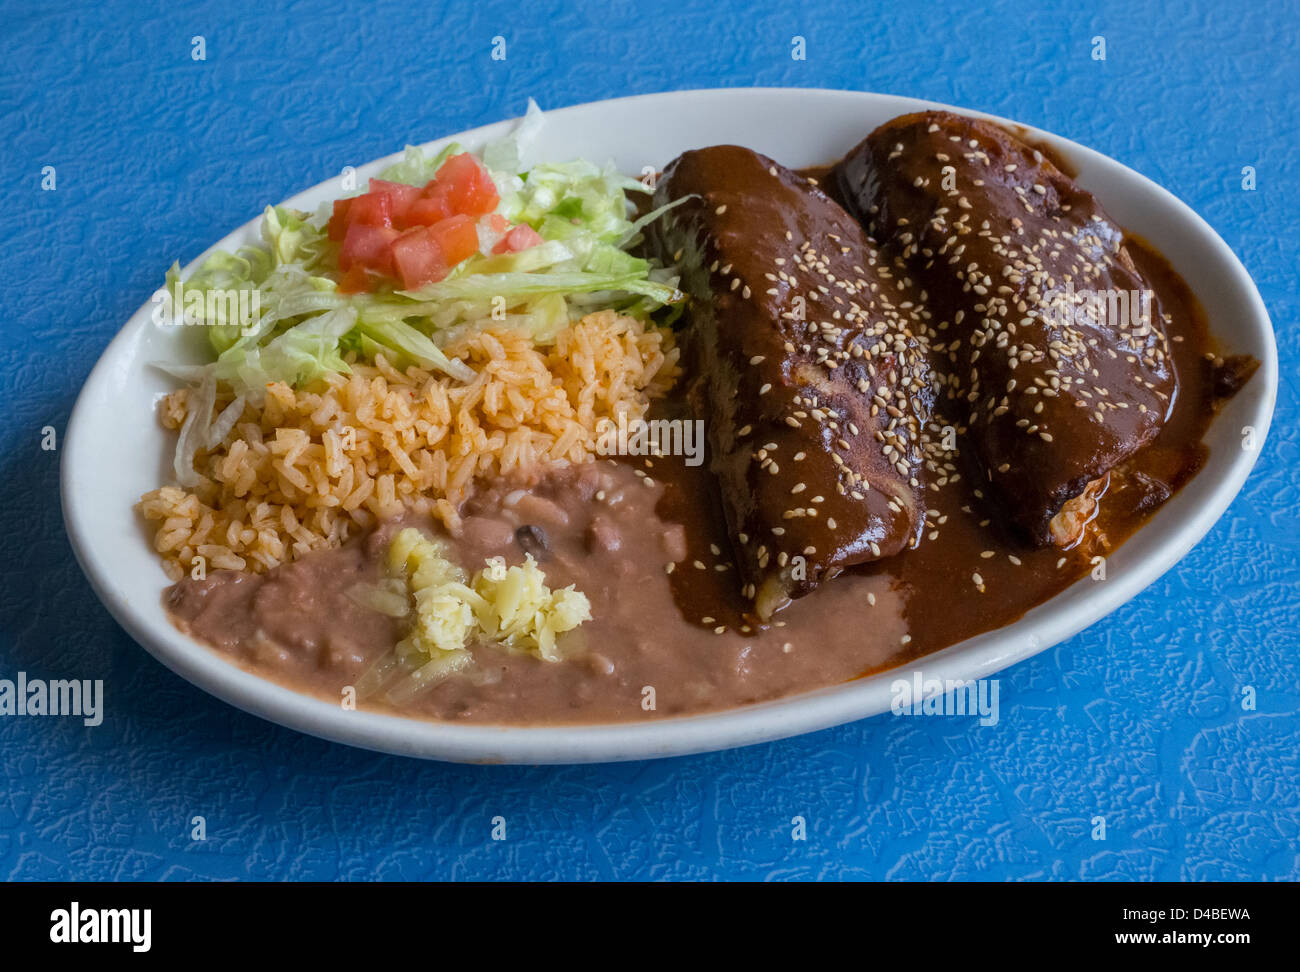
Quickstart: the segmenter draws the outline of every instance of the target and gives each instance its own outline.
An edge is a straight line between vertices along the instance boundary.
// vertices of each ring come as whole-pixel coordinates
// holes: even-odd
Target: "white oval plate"
[[[269,720],[335,741],[392,753],[456,761],[536,764],[640,759],[723,749],[799,734],[878,714],[891,708],[891,683],[914,669],[898,669],[837,686],[715,714],[593,726],[530,728],[446,724],[341,708],[248,673],[171,627],[160,603],[167,581],[133,505],[142,494],[169,480],[170,441],[154,415],[157,398],[174,386],[147,363],[159,360],[198,361],[192,329],[158,327],[147,302],[113,340],[84,384],[66,433],[60,483],[66,526],[78,558],[99,598],[127,631],[167,667],[215,696]],[[1207,434],[1210,454],[1207,466],[1111,558],[1105,583],[1083,580],[1011,625],[970,639],[916,662],[927,679],[979,679],[1064,640],[1136,596],[1200,541],[1241,488],[1263,445],[1274,406],[1278,371],[1274,338],[1266,308],[1242,264],[1205,221],[1163,188],[1105,156],[1045,132],[1029,129],[1077,168],[1079,183],[1096,193],[1117,222],[1153,243],[1192,286],[1204,307],[1215,335],[1227,352],[1253,354],[1263,365],[1242,391],[1228,403]],[[684,149],[729,142],[748,146],[793,167],[831,163],[880,123],[904,113],[945,105],[871,93],[789,89],[726,89],[664,93],[595,103],[549,112],[533,154],[536,159],[612,158],[624,172],[639,174],[646,165],[661,168]],[[429,143],[434,150],[452,139],[473,148],[508,131],[513,122],[502,122]],[[286,204],[310,211],[341,192],[337,178],[293,197]],[[214,245],[229,250],[258,238],[256,219]],[[396,155],[357,168],[364,180],[395,159]],[[1255,449],[1242,449],[1244,426],[1254,427]],[[186,277],[207,254],[185,267]]]

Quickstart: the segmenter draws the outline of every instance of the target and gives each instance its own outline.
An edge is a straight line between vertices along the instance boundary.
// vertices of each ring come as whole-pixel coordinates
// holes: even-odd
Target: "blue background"
[[[451,7],[403,2],[212,5],[181,3],[2,4],[0,50],[1,239],[0,472],[6,487],[0,557],[0,676],[104,678],[108,716],[97,730],[72,719],[0,718],[0,876],[15,879],[550,878],[1272,879],[1300,877],[1300,662],[1297,655],[1298,593],[1297,223],[1300,14],[1294,4],[1117,2],[1083,12],[1073,0],[1033,4],[738,3],[721,7],[685,0],[653,6],[480,0]],[[1135,601],[1078,637],[1003,674],[1001,724],[983,729],[970,719],[876,719],[772,745],[662,762],[567,768],[458,767],[373,755],[283,730],[217,702],[170,674],[120,631],[91,593],[64,537],[57,495],[58,453],[40,450],[41,427],[64,428],[78,389],[110,337],[158,285],[173,258],[184,262],[275,200],[401,146],[521,113],[530,94],[545,108],[671,89],[752,84],[845,88],[913,95],[995,112],[1055,131],[1116,157],[1171,189],[1208,219],[1246,263],[1274,316],[1282,380],[1274,429],[1247,488],[1197,549]],[[39,190],[43,165],[57,166],[57,190]],[[494,815],[507,818],[508,840],[488,840]],[[207,818],[207,841],[190,841],[190,818]],[[1241,190],[1242,166],[1258,168],[1258,190]],[[494,35],[508,39],[506,62],[488,57]],[[1107,61],[1090,59],[1090,38],[1105,35]],[[807,61],[791,60],[791,36],[807,38]],[[793,816],[807,819],[807,841],[790,840]],[[190,59],[192,36],[206,38],[207,61]],[[1107,840],[1090,839],[1093,816],[1106,817]],[[1244,685],[1258,692],[1258,710],[1241,710]]]

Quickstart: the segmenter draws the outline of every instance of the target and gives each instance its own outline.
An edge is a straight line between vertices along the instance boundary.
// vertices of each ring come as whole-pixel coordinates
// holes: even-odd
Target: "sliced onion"
[[[235,398],[220,414],[213,422],[208,432],[204,448],[214,449],[221,443],[234,427],[242,415],[245,402],[245,396],[241,395]]]
[[[200,449],[205,447],[212,420],[212,411],[215,406],[216,390],[216,376],[209,370],[204,375],[188,406],[187,414],[178,437],[173,466],[179,485],[186,487],[198,486],[203,480],[194,467],[194,460]]]
[[[382,689],[395,673],[403,669],[401,663],[394,651],[389,651],[375,662],[361,677],[357,682],[356,689],[358,697],[363,699],[374,695]]]
[[[346,595],[357,604],[390,617],[401,618],[408,616],[410,609],[409,599],[404,590],[395,590],[390,586],[360,582],[347,588]]]
[[[465,669],[471,664],[472,658],[470,652],[463,650],[445,652],[417,669],[387,692],[386,699],[394,705],[403,705],[439,682]]]

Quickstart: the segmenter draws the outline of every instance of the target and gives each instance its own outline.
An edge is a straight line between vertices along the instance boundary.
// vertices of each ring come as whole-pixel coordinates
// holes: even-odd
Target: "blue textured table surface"
[[[4,313],[0,360],[0,470],[7,488],[0,553],[0,677],[104,678],[107,715],[98,729],[72,719],[0,717],[0,876],[12,879],[552,878],[1267,879],[1300,878],[1300,629],[1297,234],[1300,14],[1294,4],[1190,4],[1173,14],[1158,0],[1132,0],[1082,12],[1074,2],[910,5],[830,0],[817,5],[600,3],[584,14],[573,3],[484,0],[447,9],[423,3],[296,3],[282,15],[269,4],[95,3],[4,4],[0,56]],[[118,628],[91,593],[65,539],[57,495],[58,453],[41,449],[42,428],[63,430],[79,387],[108,340],[155,288],[174,257],[185,261],[272,202],[334,174],[339,158],[357,160],[522,112],[529,95],[545,108],[675,88],[752,85],[846,88],[913,95],[995,112],[1060,133],[1122,160],[1185,198],[1225,237],[1257,281],[1277,327],[1282,381],[1274,430],[1251,480],[1221,522],[1189,556],[1136,600],[1081,635],[1003,674],[1001,722],[983,729],[971,718],[900,720],[886,716],[780,743],[662,762],[571,768],[462,768],[369,754],[284,730],[221,704],[164,670]],[[507,819],[507,840],[490,840],[492,817]],[[1257,190],[1242,191],[1244,165],[1257,168]],[[508,40],[506,61],[489,57],[496,35]],[[55,166],[56,190],[41,191],[43,166]],[[806,38],[807,60],[791,59],[793,36]],[[206,841],[191,840],[193,817],[206,818]],[[793,817],[806,819],[807,840],[791,840]],[[1106,38],[1106,61],[1090,57],[1095,35]],[[1246,685],[1258,696],[1253,712],[1239,704]],[[1106,818],[1106,840],[1092,839],[1096,816]],[[190,56],[201,34],[207,60]]]

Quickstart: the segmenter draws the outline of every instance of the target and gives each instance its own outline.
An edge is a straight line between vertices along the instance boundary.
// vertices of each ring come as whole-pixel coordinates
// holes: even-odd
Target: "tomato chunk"
[[[370,274],[361,264],[354,264],[342,277],[338,284],[338,293],[349,294],[361,293],[370,289]]]
[[[393,196],[406,201],[412,200],[419,197],[423,192],[422,187],[405,183],[401,183],[372,178],[369,182],[369,192],[373,194],[381,194]]]
[[[450,157],[438,171],[434,181],[441,186],[446,186],[449,202],[454,213],[476,216],[485,215],[494,211],[499,203],[499,194],[487,170],[470,154],[462,153]]]
[[[427,283],[444,279],[449,269],[441,247],[431,234],[431,227],[418,227],[403,233],[391,246],[392,262],[405,290],[417,289]]]
[[[399,235],[397,230],[383,226],[369,226],[354,221],[347,230],[339,256],[339,267],[345,273],[355,266],[376,270],[382,273],[392,273],[392,266],[390,246]]]
[[[333,204],[333,213],[327,227],[329,239],[336,242],[341,242],[345,237],[348,224],[348,213],[354,200],[350,198],[336,200]]]
[[[429,234],[438,244],[449,268],[453,267],[479,251],[479,240],[476,222],[468,215],[457,215],[441,221],[428,229]]]
[[[520,252],[543,242],[543,238],[530,226],[526,224],[521,224],[512,228],[493,248],[493,253]]]
[[[424,188],[371,178],[367,194],[336,201],[327,229],[330,240],[342,243],[339,254],[340,292],[355,293],[370,289],[376,275],[397,277],[404,289],[414,289],[445,278],[451,268],[480,252],[478,217],[490,217],[487,224],[496,233],[505,234],[495,252],[515,252],[541,242],[541,238],[528,226],[513,227],[495,211],[501,199],[488,170],[468,152],[449,157]]]
[[[382,193],[368,193],[352,199],[352,204],[347,213],[348,224],[349,228],[355,225],[382,226],[392,226],[392,197]]]
[[[414,201],[409,207],[406,214],[407,221],[411,225],[432,225],[453,215],[450,205],[444,193],[436,196],[425,196]]]
[[[370,194],[377,194],[384,195],[389,197],[392,220],[395,226],[402,228],[408,223],[408,212],[412,203],[421,198],[422,191],[420,187],[376,179],[370,179]]]

